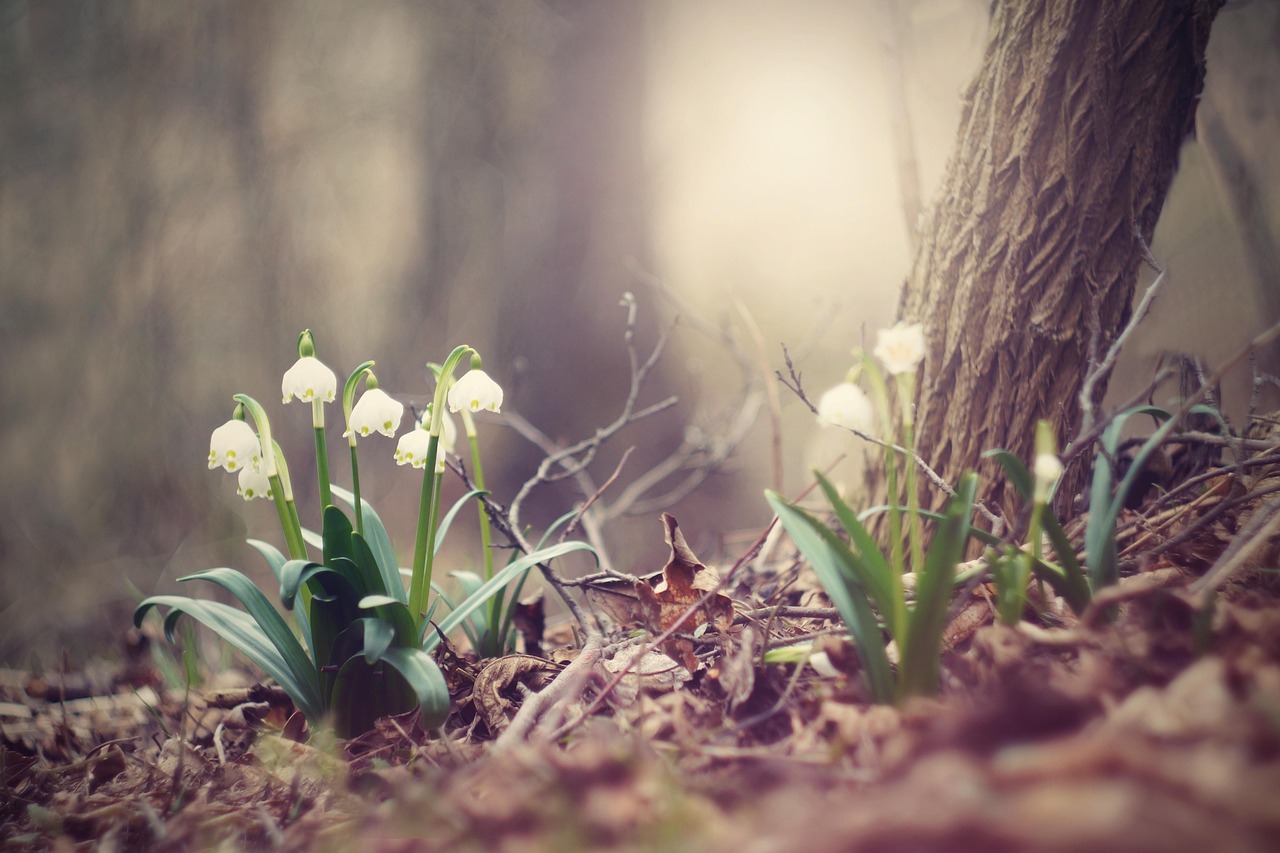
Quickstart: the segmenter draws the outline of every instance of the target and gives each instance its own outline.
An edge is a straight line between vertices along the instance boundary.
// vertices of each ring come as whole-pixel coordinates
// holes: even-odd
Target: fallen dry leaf
[[[643,582],[636,584],[636,594],[641,603],[643,620],[647,628],[656,634],[667,630],[692,607],[697,606],[707,593],[713,593],[701,608],[684,622],[685,633],[691,633],[701,625],[708,623],[718,630],[725,630],[733,621],[732,601],[725,595],[713,592],[721,585],[718,573],[700,562],[688,546],[673,516],[664,512],[662,517],[666,540],[671,549],[671,558],[663,570],[661,582],[652,587]],[[663,648],[670,656],[683,663],[690,672],[696,671],[697,663],[691,640],[673,636],[663,643]]]

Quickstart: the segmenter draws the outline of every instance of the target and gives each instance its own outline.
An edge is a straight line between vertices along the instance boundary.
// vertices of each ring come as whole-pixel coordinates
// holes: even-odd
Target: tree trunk
[[[920,455],[953,484],[965,469],[978,469],[982,451],[1002,446],[1029,460],[1037,418],[1053,422],[1061,443],[1078,424],[1080,391],[1090,354],[1092,321],[1100,328],[1099,350],[1104,353],[1127,320],[1144,251],[1135,234],[1148,244],[1176,168],[1181,144],[1192,129],[1210,26],[1222,0],[1117,0],[1101,4],[1089,0],[997,0],[982,68],[967,92],[958,136],[941,192],[923,224],[919,248],[898,309],[901,318],[925,323],[928,348],[917,396],[917,445]],[[1004,478],[987,462],[980,496],[992,506],[1007,508]],[[1083,479],[1073,468],[1059,493],[1070,497]]]

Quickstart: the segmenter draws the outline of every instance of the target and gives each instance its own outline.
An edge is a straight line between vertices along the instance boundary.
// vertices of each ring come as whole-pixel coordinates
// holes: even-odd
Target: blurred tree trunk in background
[[[626,261],[647,259],[648,225],[643,159],[644,7],[640,4],[501,2],[439,9],[429,35],[429,64],[426,72],[429,106],[423,118],[428,164],[422,178],[425,203],[421,282],[412,295],[419,316],[430,319],[414,351],[444,353],[431,329],[448,330],[450,344],[464,341],[477,345],[507,390],[507,404],[555,439],[577,440],[615,417],[626,394],[628,373],[620,296],[634,286]],[[487,463],[497,493],[510,494],[536,467],[542,453],[521,440],[510,446],[511,457]],[[640,452],[632,466],[645,465],[645,448],[659,445],[662,437],[651,427],[638,441]],[[657,305],[645,298],[640,317],[647,330],[653,328]],[[602,465],[626,448],[607,448]]]
[[[614,417],[626,393],[628,375],[620,296],[636,286],[625,262],[632,258],[647,267],[649,217],[643,153],[644,4],[601,4],[560,2],[550,4],[560,18],[557,38],[544,67],[550,97],[530,141],[538,161],[531,208],[520,212],[519,228],[507,248],[511,276],[498,312],[502,332],[498,352],[503,359],[520,362],[529,375],[525,386],[538,396],[523,397],[518,388],[516,405],[526,410],[537,405],[538,425],[554,437],[576,440]],[[651,329],[659,306],[654,299],[643,299],[641,317]]]
[[[994,4],[985,61],[966,94],[959,132],[940,194],[922,225],[919,248],[900,303],[900,318],[924,322],[929,349],[918,389],[917,449],[944,479],[954,484],[965,469],[978,469],[982,451],[1001,446],[1029,460],[1036,419],[1050,419],[1062,442],[1079,425],[1079,395],[1089,359],[1091,314],[1099,319],[1103,354],[1127,321],[1144,253],[1136,234],[1149,244],[1177,165],[1180,147],[1192,129],[1210,26],[1223,0],[1180,0],[1176,2],[1060,0],[1032,3],[1004,0]],[[1008,507],[1003,478],[989,465],[979,495],[993,505]],[[1059,493],[1069,498],[1082,481],[1082,472],[1073,468]]]

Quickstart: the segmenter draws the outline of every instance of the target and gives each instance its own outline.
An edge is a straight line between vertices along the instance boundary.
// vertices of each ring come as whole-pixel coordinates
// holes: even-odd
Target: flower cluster
[[[273,452],[267,436],[260,437],[245,420],[244,404],[240,404],[234,417],[211,434],[208,464],[210,469],[220,467],[239,476],[237,492],[247,500],[276,496],[263,453]],[[343,397],[347,423],[343,436],[353,443],[376,432],[393,439],[400,428],[405,406],[378,387],[370,368],[370,361],[353,373]],[[316,410],[316,429],[323,435],[323,404],[337,400],[337,375],[314,355],[314,344],[308,331],[300,337],[299,358],[283,375],[281,386],[283,403],[294,401],[312,403]],[[457,380],[441,379],[449,383],[446,399],[448,412],[500,412],[503,396],[502,388],[483,370],[475,366]],[[428,404],[424,416],[399,440],[393,456],[398,464],[421,469],[426,465],[432,425],[432,406]],[[457,428],[448,414],[442,411],[438,430],[439,440],[436,473],[444,472],[446,455],[456,453]],[[363,375],[367,390],[352,406],[356,383]]]

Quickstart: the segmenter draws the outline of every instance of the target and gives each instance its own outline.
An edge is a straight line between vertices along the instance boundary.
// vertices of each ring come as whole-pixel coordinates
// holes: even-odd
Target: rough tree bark
[[[1127,320],[1143,254],[1135,233],[1149,243],[1176,168],[1181,144],[1192,129],[1210,26],[1223,0],[1116,0],[1102,4],[1087,0],[997,0],[982,68],[966,94],[961,124],[942,189],[921,227],[921,241],[899,307],[900,318],[925,323],[929,350],[918,388],[918,452],[950,483],[979,466],[982,450],[1003,446],[1029,459],[1036,419],[1049,418],[1063,440],[1079,422],[1078,397],[1089,358],[1091,317],[1096,313],[1103,353]],[[982,497],[995,507],[1006,505],[1003,478],[985,466]],[[1072,470],[1061,493],[1070,495],[1082,475]]]

